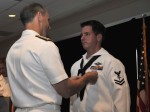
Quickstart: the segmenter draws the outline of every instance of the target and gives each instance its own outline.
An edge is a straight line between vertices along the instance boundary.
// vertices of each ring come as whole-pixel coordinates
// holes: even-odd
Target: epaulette
[[[51,39],[40,35],[36,35],[34,36],[47,41],[53,41]]]

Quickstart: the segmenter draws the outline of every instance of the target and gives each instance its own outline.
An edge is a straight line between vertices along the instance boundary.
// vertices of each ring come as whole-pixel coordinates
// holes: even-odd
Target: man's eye
[[[91,34],[88,32],[84,32],[86,33],[81,34],[83,33],[80,34],[81,38],[83,36],[89,36]]]
[[[90,33],[86,32],[85,35],[86,36],[90,35]]]

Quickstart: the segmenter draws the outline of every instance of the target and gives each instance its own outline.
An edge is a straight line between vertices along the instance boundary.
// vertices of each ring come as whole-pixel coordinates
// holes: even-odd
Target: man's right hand
[[[85,85],[89,83],[94,84],[95,84],[98,78],[98,73],[95,71],[91,71],[93,72],[88,72],[86,73],[82,76],[78,76],[69,78],[62,81],[58,83],[54,84],[53,85],[53,86],[58,93],[59,94],[63,97],[66,98],[68,98],[73,95],[79,92]]]
[[[98,72],[96,71],[93,71],[85,73],[84,77],[85,75],[87,78],[87,83],[94,84],[97,82],[98,76]]]

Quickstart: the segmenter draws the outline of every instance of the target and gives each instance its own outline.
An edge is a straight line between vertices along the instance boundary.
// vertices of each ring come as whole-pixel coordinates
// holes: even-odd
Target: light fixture
[[[9,17],[13,18],[17,15],[13,14],[8,15]]]

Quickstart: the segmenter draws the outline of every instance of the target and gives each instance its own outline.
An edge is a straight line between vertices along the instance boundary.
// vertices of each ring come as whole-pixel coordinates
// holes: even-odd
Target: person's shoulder
[[[102,49],[101,57],[106,61],[109,61],[107,62],[115,60],[116,58],[106,50],[104,49]]]
[[[106,62],[110,64],[110,63],[114,64],[112,63],[118,64],[116,63],[121,64],[123,63],[117,58],[111,54],[107,51],[105,49],[105,53],[102,55],[105,61]]]
[[[43,48],[44,52],[46,50],[47,50],[51,49],[51,51],[54,50],[54,51],[58,50],[58,48],[54,42],[49,38],[39,35],[35,35],[34,39],[35,41],[34,42],[39,46],[36,46],[37,49],[37,47],[42,50]],[[44,49],[45,49],[45,50],[44,50]]]
[[[118,66],[118,68],[123,67],[124,67],[124,66],[120,59],[117,58],[112,55],[111,54],[111,58],[110,58],[112,63],[114,66]]]

